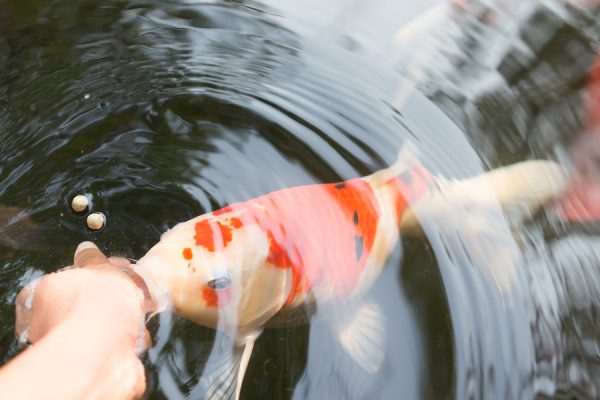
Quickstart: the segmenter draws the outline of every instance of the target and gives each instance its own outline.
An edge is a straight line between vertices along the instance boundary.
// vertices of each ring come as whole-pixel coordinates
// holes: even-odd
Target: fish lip
[[[135,273],[136,273],[142,278],[148,289],[148,291],[155,307],[150,313],[148,320],[158,313],[174,309],[173,308],[173,299],[171,294],[166,285],[160,283],[153,278],[142,268],[137,264],[132,264],[131,267]]]

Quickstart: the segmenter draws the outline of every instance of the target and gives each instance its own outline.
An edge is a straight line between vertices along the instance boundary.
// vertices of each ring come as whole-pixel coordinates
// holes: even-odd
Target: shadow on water
[[[406,292],[406,296],[412,307],[423,344],[423,369],[427,373],[422,377],[420,398],[436,399],[447,398],[453,390],[455,375],[454,367],[452,326],[446,297],[438,266],[429,243],[421,237],[419,238],[409,238],[404,240],[402,246],[404,250],[404,263],[401,267],[399,278],[401,285]]]
[[[537,7],[526,1],[514,14],[486,3],[438,28],[444,38],[431,47],[412,46],[434,58],[417,81],[410,71],[420,60],[393,57],[391,41],[379,41],[374,31],[388,35],[401,27],[391,11],[397,12],[403,24],[421,10],[381,0],[369,8],[356,1],[336,19],[337,1],[304,10],[290,3],[227,1],[197,3],[144,1],[26,1],[0,2],[0,204],[25,210],[48,245],[41,251],[3,246],[0,254],[0,360],[7,361],[17,353],[13,336],[15,295],[34,278],[71,262],[73,248],[82,240],[95,240],[105,252],[136,258],[144,254],[169,227],[200,214],[284,187],[317,182],[332,182],[369,174],[391,163],[404,140],[416,141],[425,166],[448,179],[472,176],[490,168],[529,158],[565,158],[566,148],[580,128],[580,104],[588,68],[598,48],[598,26],[585,12],[561,6]],[[540,214],[515,237],[501,212],[492,216],[495,237],[475,237],[464,229],[459,215],[445,226],[425,222],[422,237],[403,239],[369,294],[382,305],[389,323],[385,366],[372,377],[352,365],[322,320],[301,327],[269,329],[258,340],[246,376],[241,398],[527,398],[561,396],[597,397],[597,284],[588,276],[600,266],[594,232],[578,232]],[[156,345],[145,358],[150,399],[194,397],[216,333],[177,318],[164,315],[150,322]],[[74,193],[88,193],[94,209],[106,213],[109,224],[99,233],[84,229],[84,216],[71,214],[68,205]],[[516,268],[518,281],[506,291],[499,290],[493,275],[506,259]],[[362,20],[387,24],[353,35]],[[502,249],[514,258],[495,257]]]

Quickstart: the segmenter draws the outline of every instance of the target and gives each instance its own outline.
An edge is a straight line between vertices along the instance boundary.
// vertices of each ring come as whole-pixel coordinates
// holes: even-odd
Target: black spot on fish
[[[356,209],[353,214],[353,221],[355,225],[358,225],[359,221],[358,215]]]
[[[363,253],[363,247],[364,245],[362,236],[356,235],[355,238],[355,244],[356,258],[357,262],[360,261],[361,258]]]
[[[335,185],[336,190],[337,189],[341,189],[345,188],[345,183],[339,183]]]
[[[400,177],[405,183],[410,184],[413,182],[414,178],[413,174],[409,171],[404,171],[400,176]]]

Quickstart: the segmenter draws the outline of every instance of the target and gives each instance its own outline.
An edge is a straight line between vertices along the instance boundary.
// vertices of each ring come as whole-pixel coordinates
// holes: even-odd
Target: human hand
[[[92,242],[82,242],[75,253],[73,266],[65,268],[57,272],[46,275],[30,284],[20,292],[17,298],[16,332],[20,339],[35,344],[57,332],[64,338],[64,346],[70,346],[68,337],[83,339],[89,353],[84,362],[88,370],[96,370],[85,398],[114,398],[127,399],[140,397],[145,389],[145,378],[143,366],[137,356],[150,345],[150,339],[145,327],[145,315],[151,308],[146,288],[129,269],[129,261],[121,258],[107,258]]]

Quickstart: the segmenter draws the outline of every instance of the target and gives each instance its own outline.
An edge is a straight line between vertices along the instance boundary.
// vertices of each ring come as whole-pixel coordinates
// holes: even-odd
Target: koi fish
[[[312,306],[360,300],[371,286],[384,266],[401,233],[416,233],[422,215],[438,215],[459,202],[485,207],[499,204],[524,216],[561,192],[565,181],[562,169],[553,162],[531,161],[504,168],[469,180],[454,182],[435,177],[417,161],[413,151],[404,147],[394,165],[368,176],[335,183],[314,184],[283,189],[244,202],[236,203],[179,224],[164,234],[159,242],[135,265],[135,270],[145,279],[153,299],[165,309],[170,304],[175,313],[204,326],[221,330],[234,340],[231,357],[224,367],[208,371],[206,392],[209,399],[239,398],[244,373],[256,339],[267,325],[291,323],[299,310],[310,310]],[[336,328],[341,345],[355,361],[368,372],[376,372],[384,358],[385,337],[381,326],[385,321],[376,305],[364,304]],[[484,196],[485,188],[492,194]]]

